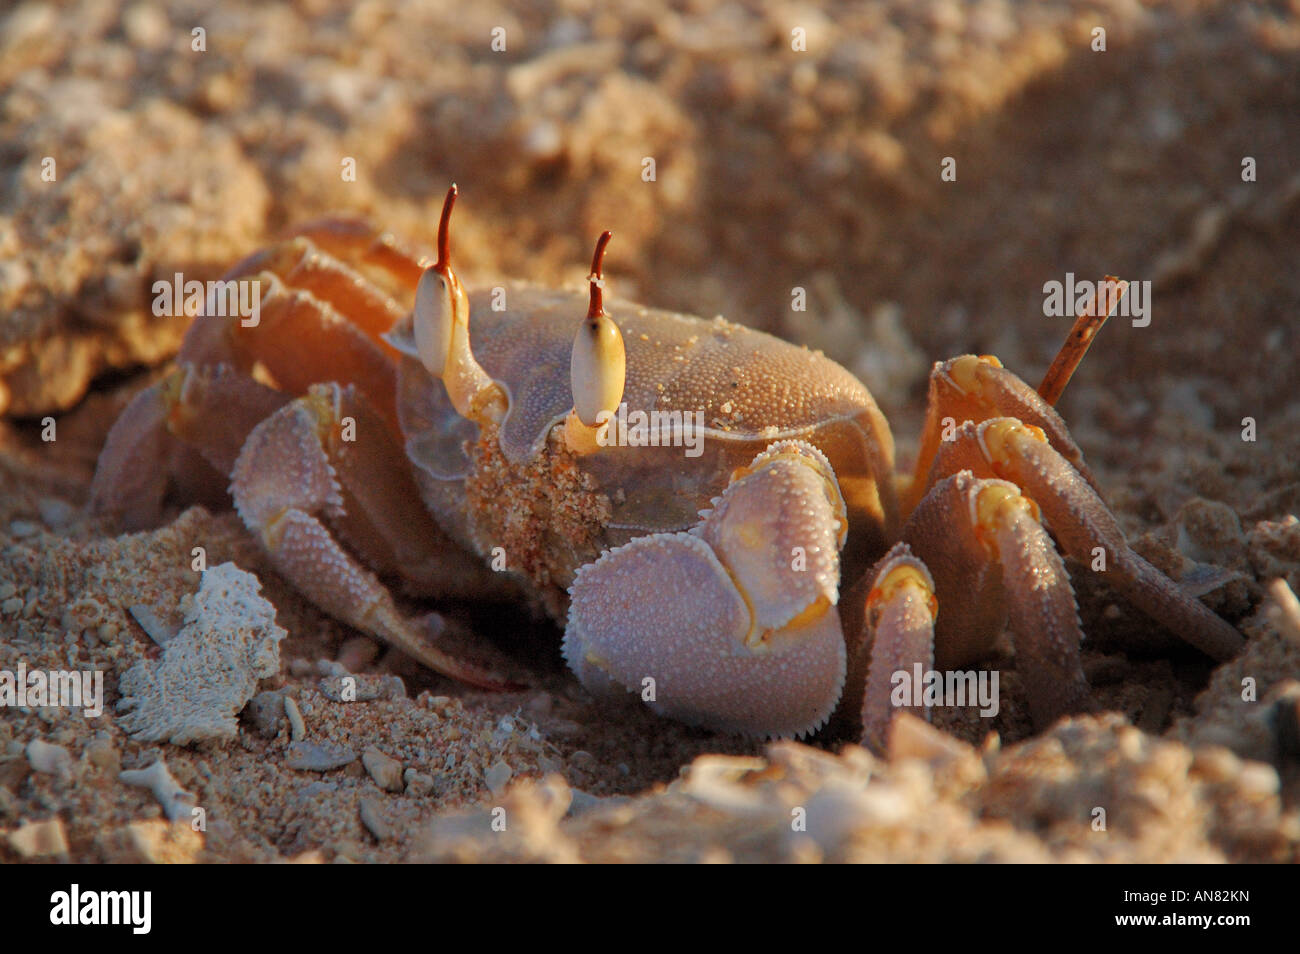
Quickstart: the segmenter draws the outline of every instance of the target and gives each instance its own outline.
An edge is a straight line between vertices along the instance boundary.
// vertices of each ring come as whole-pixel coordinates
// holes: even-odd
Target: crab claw
[[[640,537],[580,569],[569,592],[572,598],[564,643],[565,658],[586,687],[598,693],[636,692],[656,712],[691,724],[756,736],[803,736],[824,725],[838,701],[845,679],[846,655],[838,613],[839,551],[844,539],[844,503],[828,460],[804,442],[779,442],[734,475],[730,484],[693,531]]]

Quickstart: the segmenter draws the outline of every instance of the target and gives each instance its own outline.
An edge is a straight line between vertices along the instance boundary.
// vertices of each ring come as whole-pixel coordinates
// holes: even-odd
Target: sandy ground
[[[427,4],[302,2],[290,5],[86,2],[20,4],[0,19],[0,431],[0,668],[100,668],[109,708],[98,720],[62,708],[7,708],[0,719],[0,860],[1173,860],[1294,861],[1300,848],[1300,637],[1266,593],[1276,577],[1300,587],[1300,412],[1294,367],[1300,329],[1300,4],[1225,2],[664,3]],[[1090,678],[1102,713],[1033,736],[1009,659],[997,720],[940,709],[942,733],[907,722],[886,761],[839,740],[764,745],[597,706],[562,667],[555,628],[526,616],[462,605],[439,608],[515,660],[530,688],[513,694],[478,693],[422,670],[316,611],[281,582],[232,513],[176,502],[158,530],[116,538],[82,512],[95,459],[115,415],[177,348],[184,324],[150,314],[150,286],[159,277],[211,277],[291,224],[327,213],[356,214],[428,242],[444,187],[459,182],[457,253],[471,285],[501,276],[577,286],[598,231],[616,230],[607,271],[620,297],[744,322],[823,349],[862,377],[890,416],[903,459],[914,450],[931,359],[987,351],[1035,382],[1065,333],[1067,319],[1043,317],[1043,282],[1111,273],[1153,285],[1152,323],[1111,322],[1060,405],[1134,546],[1240,627],[1250,640],[1242,656],[1217,668],[1181,649],[1137,654],[1151,625],[1075,567]],[[256,575],[277,616],[279,665],[226,739],[172,744],[115,708],[132,667],[159,665],[199,590],[192,547]],[[156,795],[129,774],[163,760],[184,796]],[[808,312],[790,311],[793,287],[808,289]],[[339,701],[347,674],[356,673],[358,701]],[[956,159],[956,182],[940,179],[943,158]],[[1094,27],[1106,29],[1106,52],[1092,50]]]

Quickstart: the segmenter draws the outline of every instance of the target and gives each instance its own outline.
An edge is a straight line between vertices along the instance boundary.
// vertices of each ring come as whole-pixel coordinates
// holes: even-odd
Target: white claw
[[[572,597],[564,644],[565,658],[587,688],[603,694],[621,689],[637,694],[658,713],[692,724],[756,736],[802,736],[825,724],[841,695],[846,671],[845,646],[836,609],[843,503],[826,458],[806,453],[807,444],[777,444],[737,476],[694,532],[648,535],[610,552],[579,570],[570,591]]]

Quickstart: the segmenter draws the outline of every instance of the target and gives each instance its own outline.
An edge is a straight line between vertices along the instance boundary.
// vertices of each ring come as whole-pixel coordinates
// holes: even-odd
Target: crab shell
[[[852,530],[841,558],[846,581],[860,576],[896,535],[899,517],[893,478],[893,440],[887,423],[867,389],[849,372],[822,354],[718,317],[712,320],[626,303],[612,303],[608,312],[621,330],[627,353],[626,412],[700,413],[705,427],[690,452],[674,430],[667,446],[608,446],[577,458],[564,451],[556,429],[573,405],[569,369],[575,327],[587,304],[586,295],[523,284],[500,285],[509,308],[493,310],[502,292],[486,288],[471,294],[471,344],[475,357],[508,396],[508,409],[494,438],[484,438],[476,424],[455,412],[442,381],[430,375],[419,361],[408,318],[385,337],[400,353],[398,408],[406,445],[424,501],[446,533],[486,558],[501,546],[509,569],[522,570],[553,617],[563,619],[565,592],[578,568],[638,536],[693,528],[735,474],[775,441],[801,440],[822,450],[834,469]],[[502,472],[492,483],[502,494],[483,491],[484,478],[494,468]],[[586,517],[566,522],[555,515],[565,508]],[[529,528],[526,540],[508,529],[522,521]]]

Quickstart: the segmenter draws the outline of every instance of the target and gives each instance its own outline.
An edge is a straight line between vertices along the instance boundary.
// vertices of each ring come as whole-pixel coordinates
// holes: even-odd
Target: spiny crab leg
[[[1073,374],[1089,349],[1096,335],[1114,311],[1127,289],[1128,283],[1108,274],[1098,286],[1091,300],[1078,317],[1067,338],[1045,375],[1037,391],[1048,406],[1056,404]],[[1099,304],[1100,295],[1103,289],[1114,294],[1108,296],[1106,301]]]
[[[576,454],[593,453],[598,447],[605,418],[615,413],[622,399],[626,377],[626,351],[621,331],[604,310],[602,269],[605,250],[613,234],[606,230],[598,239],[589,276],[589,310],[575,336],[571,357],[571,388],[575,402],[564,423],[565,444]]]
[[[693,531],[642,536],[579,569],[570,590],[571,602],[564,642],[565,659],[589,690],[605,694],[637,693],[658,713],[696,725],[757,736],[804,735],[826,722],[840,697],[847,659],[838,613],[839,553],[845,527],[845,507],[828,460],[815,448],[799,440],[775,443],[739,472]]]
[[[1038,430],[1012,418],[996,418],[974,425],[968,422],[958,429],[953,441],[944,443],[929,478],[934,481],[963,469],[1012,481],[1036,502],[1064,552],[1088,566],[1096,564],[1099,547],[1104,561],[1104,576],[1136,606],[1162,626],[1218,661],[1234,657],[1244,645],[1244,638],[1232,626],[1196,600],[1181,593],[1176,584],[1131,549],[1119,525],[1103,501]]]
[[[269,417],[253,430],[234,465],[230,489],[237,510],[247,527],[259,540],[279,572],[311,602],[334,617],[389,642],[436,671],[467,683],[490,689],[515,688],[500,677],[451,656],[431,644],[400,612],[381,582],[337,542],[326,521],[345,532],[351,544],[373,561],[386,555],[393,561],[404,559],[400,538],[395,545],[393,533],[410,535],[409,551],[416,552],[440,532],[420,507],[413,486],[375,486],[376,469],[366,467],[367,455],[400,461],[400,451],[372,408],[368,412],[359,393],[330,384],[312,386],[307,394]],[[361,452],[348,444],[341,432],[347,417],[361,422],[371,445]],[[390,468],[386,472],[399,481],[406,470]],[[358,466],[372,481],[355,480]],[[404,510],[391,514],[383,508],[406,505]],[[375,516],[382,517],[390,532],[385,534]]]
[[[1059,716],[1086,710],[1090,695],[1078,653],[1082,635],[1070,582],[1061,557],[1039,519],[1039,509],[1009,481],[979,478],[966,469],[935,484],[904,526],[903,539],[932,575],[938,603],[935,662],[939,669],[950,669],[976,660],[987,651],[988,635],[1008,626],[1013,639],[1018,671],[1025,682],[1034,724],[1042,729]],[[901,631],[904,626],[917,627],[923,622],[892,623],[884,611],[875,617],[885,629],[874,634],[873,642],[884,642],[889,666],[895,664],[902,647],[915,654],[918,634]],[[874,719],[867,727],[869,736],[882,738],[889,712],[868,697],[863,712]],[[893,592],[880,584],[867,599],[885,602],[886,607],[910,591],[902,587]]]
[[[450,217],[458,191],[454,183],[446,194],[438,231],[438,261],[423,272],[417,287],[413,316],[413,328],[416,345],[422,362],[430,374],[442,380],[453,405],[461,416],[481,424],[499,422],[506,410],[507,400],[499,385],[491,378],[474,357],[469,340],[470,308],[468,298],[451,265],[449,227]]]
[[[863,648],[870,655],[860,714],[863,730],[863,744],[877,752],[887,751],[887,731],[893,717],[900,711],[909,711],[926,721],[930,721],[930,708],[910,706],[895,707],[892,702],[893,676],[898,671],[911,672],[911,667],[919,662],[925,672],[934,669],[934,628],[938,612],[934,581],[925,565],[913,555],[906,543],[898,543],[873,568],[866,606],[867,643]],[[864,668],[860,665],[849,670],[859,672]]]

